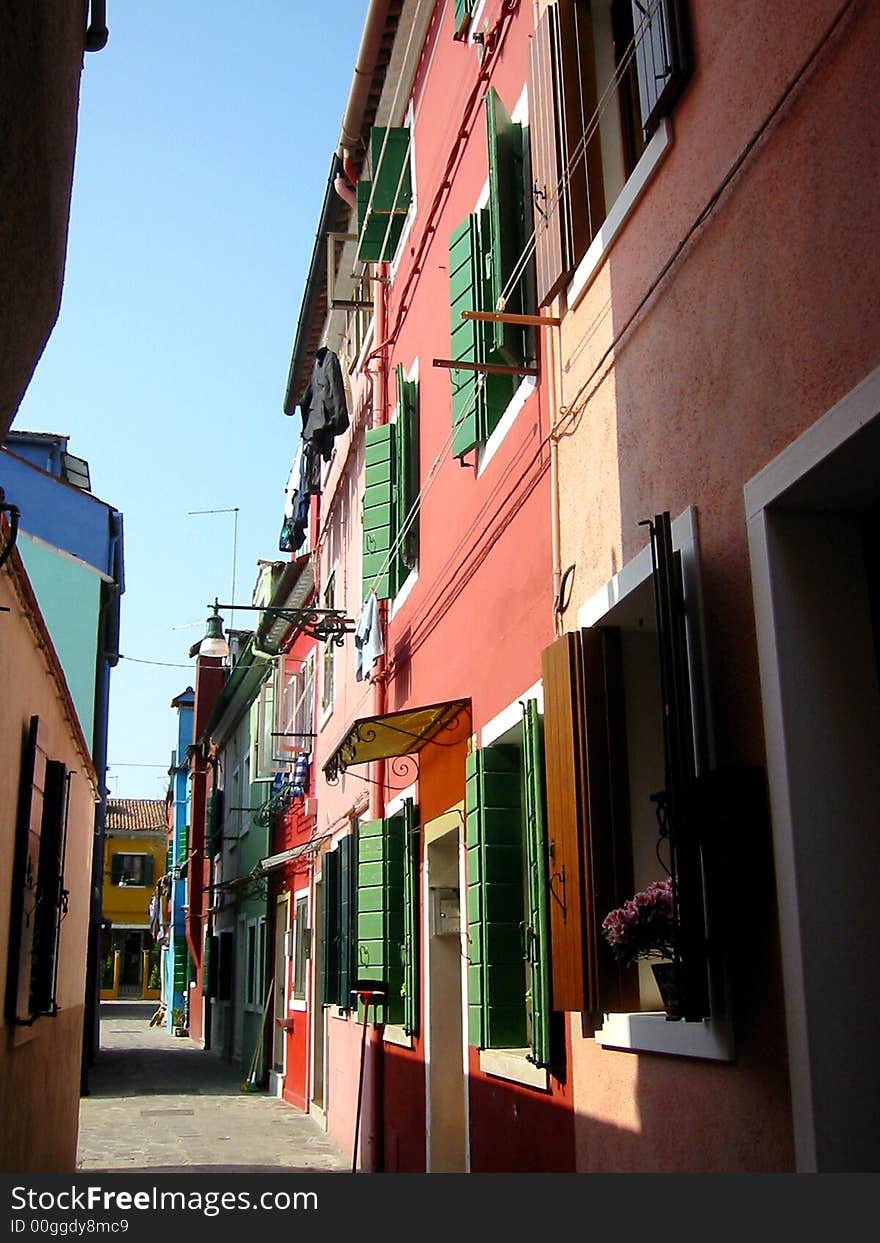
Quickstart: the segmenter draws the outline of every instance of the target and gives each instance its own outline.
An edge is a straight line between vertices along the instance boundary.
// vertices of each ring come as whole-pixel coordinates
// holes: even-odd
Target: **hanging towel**
[[[291,783],[294,797],[304,797],[307,793],[309,777],[309,754],[305,752],[298,752],[295,758]]]
[[[379,617],[378,601],[374,592],[370,591],[363,605],[357,624],[355,634],[356,661],[355,670],[356,681],[362,681],[370,674],[376,661],[384,652],[384,648]]]

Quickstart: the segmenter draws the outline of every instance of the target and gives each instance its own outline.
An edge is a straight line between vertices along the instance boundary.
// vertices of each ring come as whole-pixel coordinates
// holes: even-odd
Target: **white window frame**
[[[307,1010],[310,985],[311,941],[313,935],[310,923],[311,905],[308,887],[292,892],[292,928],[290,966],[290,990],[288,1008],[291,1011],[305,1012]],[[303,965],[302,996],[296,996],[296,969],[300,944],[303,945]]]

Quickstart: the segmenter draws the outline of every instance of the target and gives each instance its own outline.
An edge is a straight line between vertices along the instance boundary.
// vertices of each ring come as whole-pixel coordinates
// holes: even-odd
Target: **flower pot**
[[[680,1009],[680,994],[675,965],[672,961],[663,961],[650,964],[659,993],[669,1017],[677,1017]]]

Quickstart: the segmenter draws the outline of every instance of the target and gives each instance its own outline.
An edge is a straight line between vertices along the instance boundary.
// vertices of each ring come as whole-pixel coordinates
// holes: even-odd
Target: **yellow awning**
[[[340,773],[351,766],[382,759],[406,756],[417,752],[444,733],[448,733],[450,744],[462,715],[470,711],[470,700],[456,700],[407,709],[393,713],[357,719],[322,768],[329,781],[334,781]]]

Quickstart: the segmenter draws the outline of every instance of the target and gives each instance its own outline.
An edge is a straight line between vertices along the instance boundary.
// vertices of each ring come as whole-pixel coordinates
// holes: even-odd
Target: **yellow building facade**
[[[151,930],[151,901],[155,895],[157,884],[165,872],[168,843],[165,800],[111,800],[107,803],[102,892],[102,914],[105,926],[102,941],[101,966],[101,998],[156,999],[159,995],[159,949]]]

